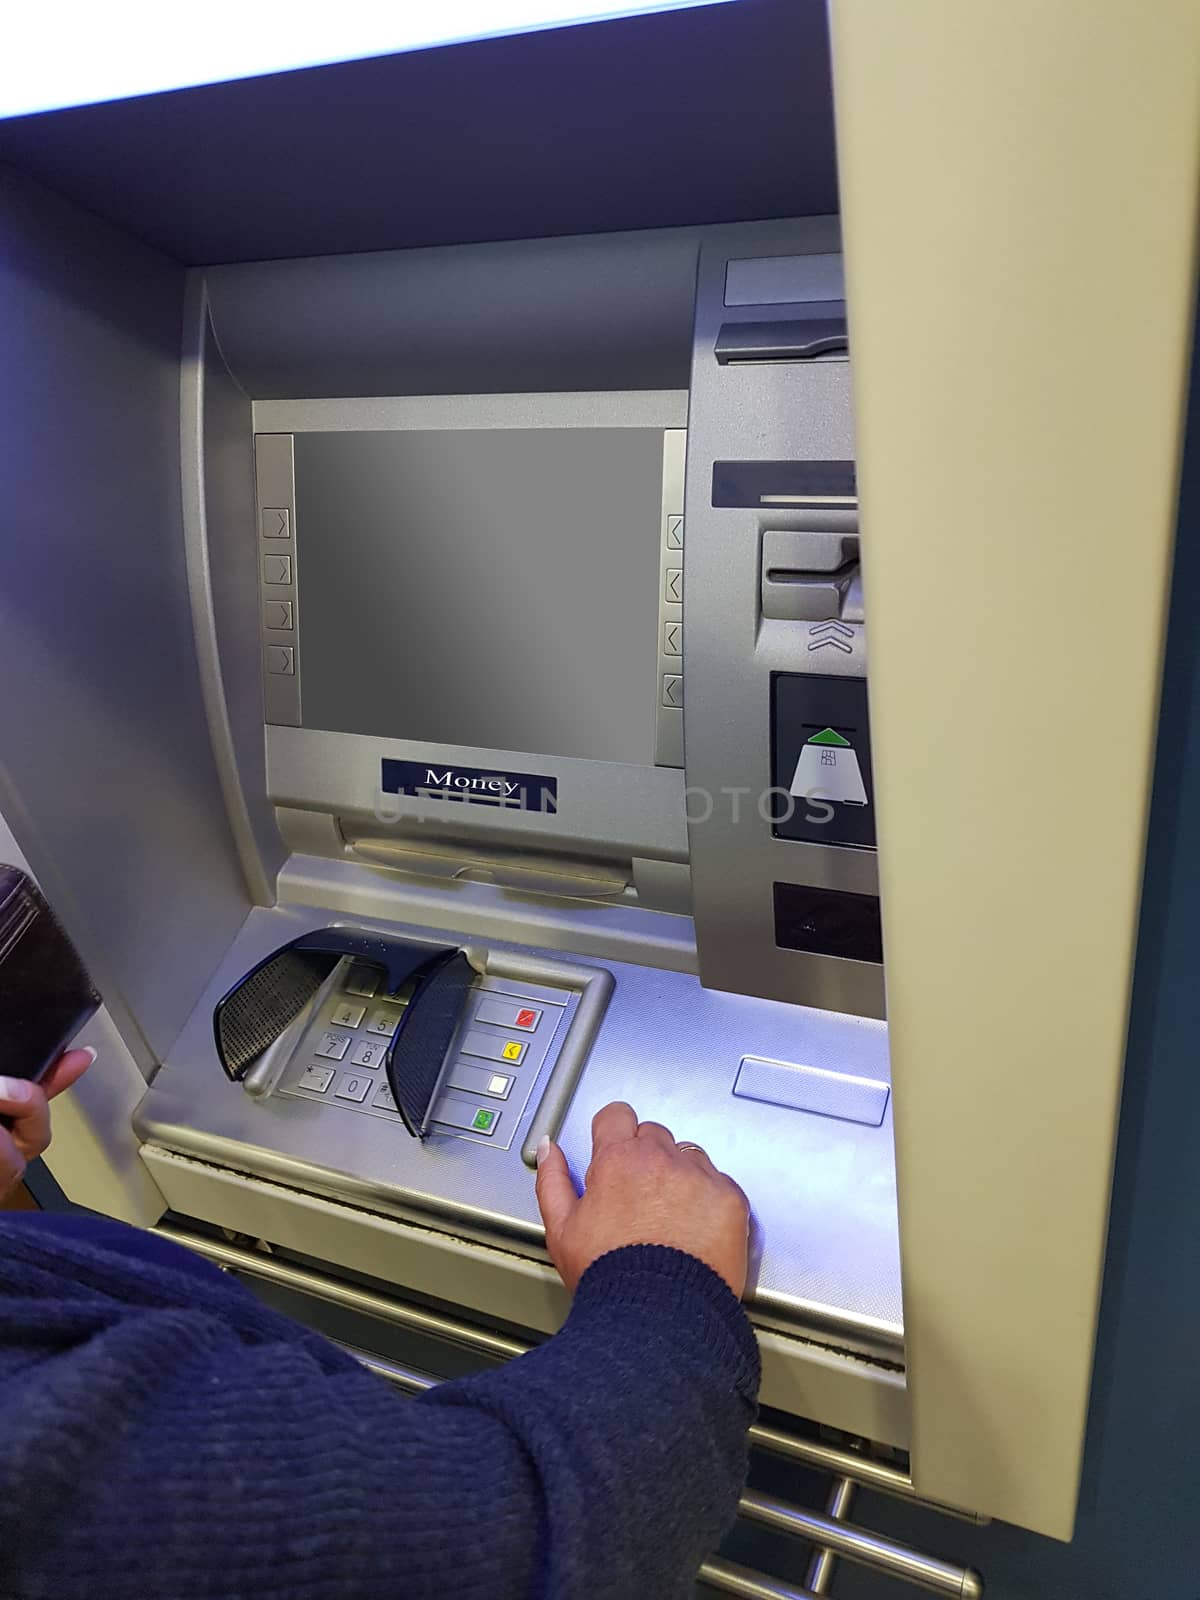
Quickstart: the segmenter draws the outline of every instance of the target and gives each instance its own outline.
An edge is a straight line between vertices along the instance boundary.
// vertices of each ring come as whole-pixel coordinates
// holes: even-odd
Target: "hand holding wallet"
[[[0,1076],[39,1081],[102,1002],[76,951],[34,882],[18,868],[0,863]]]

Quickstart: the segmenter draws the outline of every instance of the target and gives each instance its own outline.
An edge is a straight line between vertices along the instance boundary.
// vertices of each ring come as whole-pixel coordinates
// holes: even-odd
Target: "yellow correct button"
[[[502,1055],[504,1059],[511,1061],[519,1061],[522,1055],[524,1048],[523,1042],[509,1041],[504,1044]]]

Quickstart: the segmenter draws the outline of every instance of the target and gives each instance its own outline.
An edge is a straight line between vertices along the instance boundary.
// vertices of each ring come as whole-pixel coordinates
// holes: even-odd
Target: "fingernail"
[[[0,1077],[0,1098],[15,1103],[25,1103],[31,1098],[32,1090],[32,1085],[26,1080],[7,1077]]]
[[[97,1058],[97,1050],[93,1047],[92,1046],[81,1047],[83,1052],[88,1057],[89,1065],[94,1063]]]
[[[536,1152],[536,1159],[538,1168],[543,1164],[549,1153],[551,1146],[551,1141],[549,1137],[544,1135],[539,1141]]]

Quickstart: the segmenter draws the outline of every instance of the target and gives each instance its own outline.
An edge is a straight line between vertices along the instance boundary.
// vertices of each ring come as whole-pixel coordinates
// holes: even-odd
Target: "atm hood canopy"
[[[824,0],[735,0],[501,37],[0,120],[0,158],[190,265],[824,213],[837,210],[832,101]],[[559,14],[583,9],[561,0]]]

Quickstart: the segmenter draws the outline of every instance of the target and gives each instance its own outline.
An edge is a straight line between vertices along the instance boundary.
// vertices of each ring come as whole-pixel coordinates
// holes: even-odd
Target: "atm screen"
[[[296,579],[303,663],[303,726],[329,731],[649,765],[655,758],[659,553],[663,460],[661,428],[573,428],[297,433],[294,438]]]

